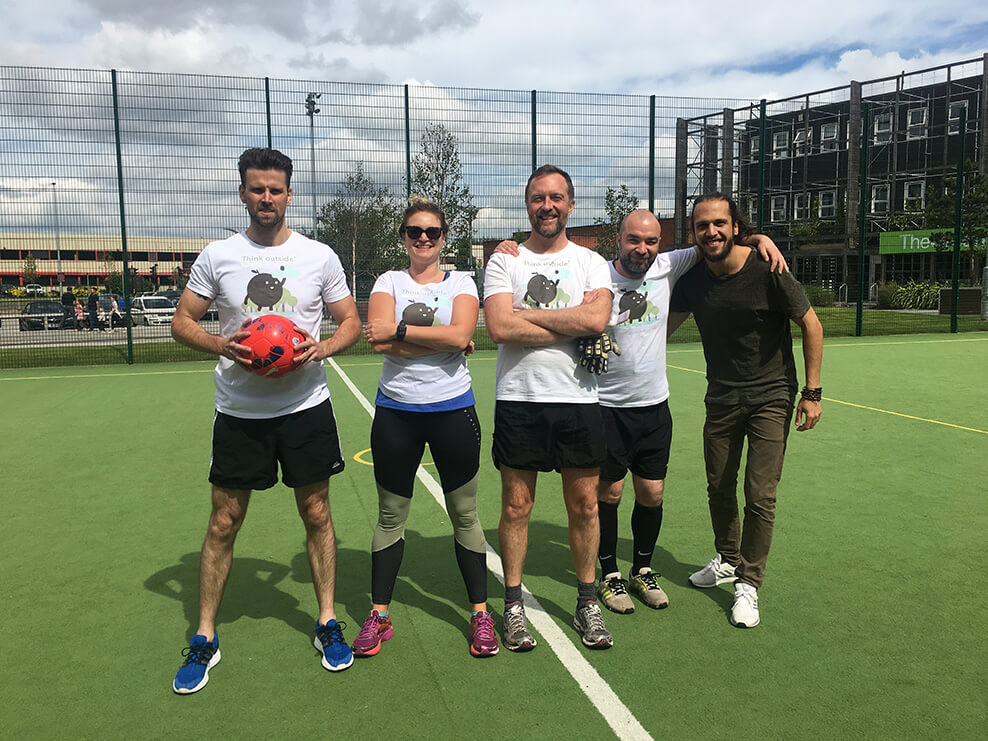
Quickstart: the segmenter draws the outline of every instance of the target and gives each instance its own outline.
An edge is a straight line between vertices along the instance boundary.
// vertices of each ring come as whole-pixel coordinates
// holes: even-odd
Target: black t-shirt
[[[708,385],[706,402],[722,404],[759,403],[793,396],[798,388],[789,320],[801,317],[811,308],[802,287],[788,271],[780,275],[770,271],[769,265],[753,251],[740,271],[726,276],[716,276],[702,260],[676,283],[670,302],[670,312],[692,312],[700,332],[706,361]]]
[[[87,307],[90,311],[95,312],[98,307],[98,294],[92,292],[87,299]]]

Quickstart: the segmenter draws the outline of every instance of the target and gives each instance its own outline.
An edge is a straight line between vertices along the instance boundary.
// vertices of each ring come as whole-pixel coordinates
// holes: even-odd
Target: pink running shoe
[[[480,611],[471,617],[470,634],[470,653],[476,657],[486,657],[495,655],[499,652],[498,642],[496,637],[494,620],[488,612]]]
[[[360,657],[368,657],[376,655],[381,647],[381,642],[389,640],[394,634],[390,616],[382,616],[373,609],[368,615],[352,645],[353,655]]]

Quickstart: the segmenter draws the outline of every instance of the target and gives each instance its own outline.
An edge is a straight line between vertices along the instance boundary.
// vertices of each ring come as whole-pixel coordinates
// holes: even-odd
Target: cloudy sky
[[[494,2],[474,0],[184,0],[6,0],[4,44],[0,48],[0,64],[263,76],[302,79],[400,83],[411,81],[446,86],[582,91],[770,99],[975,57],[988,50],[988,4],[966,0],[830,0],[801,3],[710,1],[704,3],[579,0],[499,0]]]

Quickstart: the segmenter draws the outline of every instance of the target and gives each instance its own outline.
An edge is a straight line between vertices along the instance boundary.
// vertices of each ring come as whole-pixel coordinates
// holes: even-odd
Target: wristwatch
[[[406,321],[402,320],[397,323],[395,334],[395,339],[400,341],[405,339],[407,328]]]

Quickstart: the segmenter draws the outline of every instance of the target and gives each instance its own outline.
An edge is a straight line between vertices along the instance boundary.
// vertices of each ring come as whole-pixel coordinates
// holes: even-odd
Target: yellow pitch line
[[[826,401],[866,410],[878,412],[909,419],[953,428],[983,434],[988,435],[988,431],[963,426],[945,422],[906,414],[858,404],[834,399],[827,397],[823,397]]]
[[[830,397],[823,397],[825,401],[876,412],[904,418],[953,428],[988,435],[988,431],[963,426],[945,422],[887,410],[835,399]],[[689,368],[685,368],[677,366],[669,365],[667,367],[697,374],[704,375],[704,372]]]
[[[836,348],[878,346],[904,345],[943,344],[979,342],[988,342],[988,337],[965,337],[967,338],[903,341],[873,342],[858,342],[836,343],[825,340],[823,349]],[[698,341],[694,347],[685,349],[667,349],[667,355],[676,354],[696,353],[702,351],[702,347]]]

